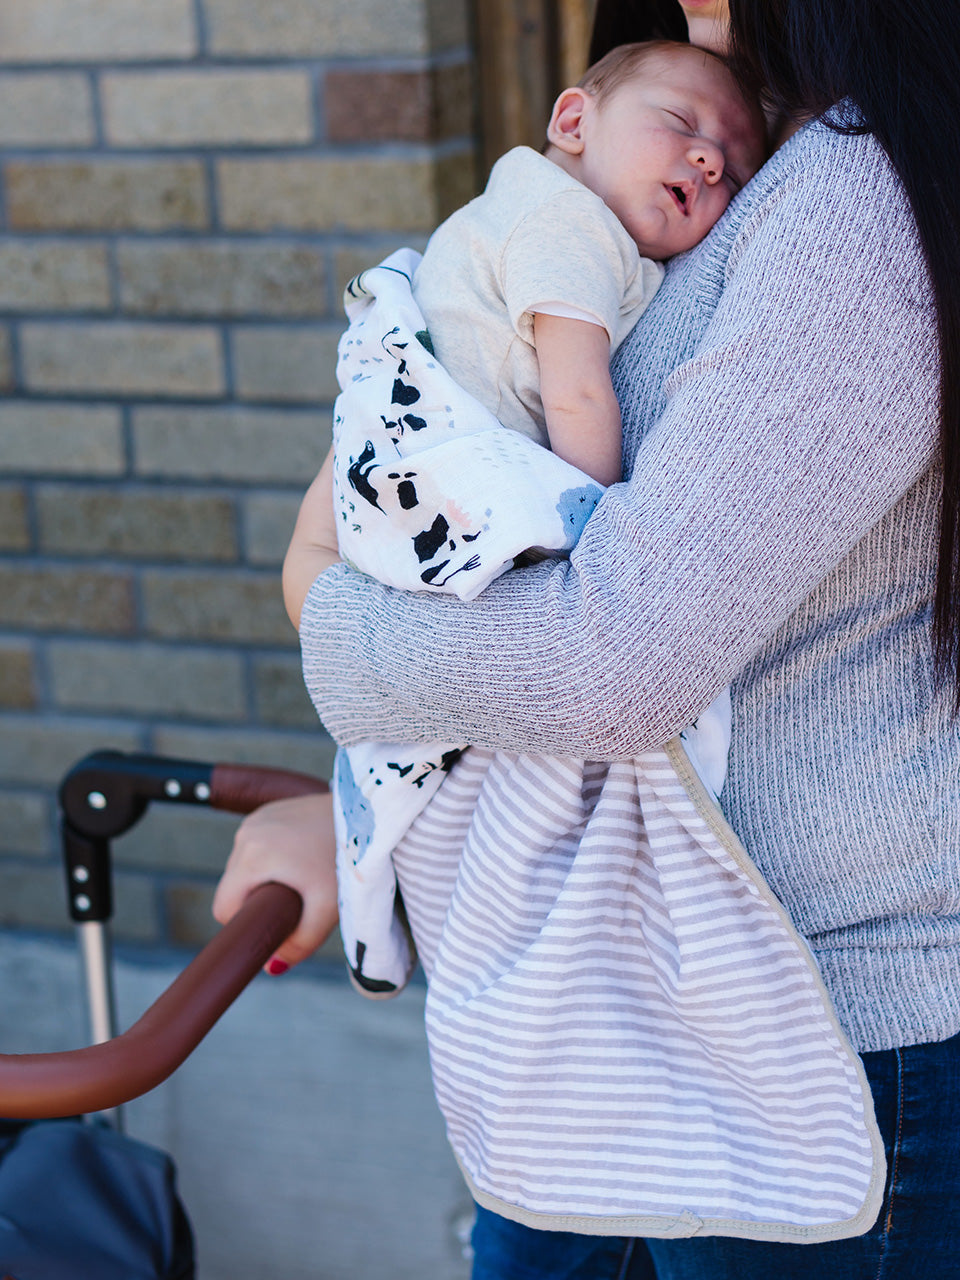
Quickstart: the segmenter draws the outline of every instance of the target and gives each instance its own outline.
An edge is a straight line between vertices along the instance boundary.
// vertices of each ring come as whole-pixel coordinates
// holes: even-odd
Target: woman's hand
[[[213,901],[213,916],[223,925],[240,909],[249,893],[264,882],[277,881],[295,888],[304,900],[300,924],[265,967],[268,973],[279,974],[308,957],[326,940],[336,925],[338,917],[332,796],[326,793],[271,802],[248,816],[237,830],[233,848]]]
[[[337,537],[336,518],[333,502],[333,449],[328,454],[319,473],[304,497],[283,567],[283,592],[285,607],[293,625],[298,629],[303,603],[313,583],[319,574],[340,560]]]

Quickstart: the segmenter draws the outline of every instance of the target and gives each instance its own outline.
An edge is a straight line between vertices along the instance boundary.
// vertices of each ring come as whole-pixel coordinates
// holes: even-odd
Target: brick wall
[[[91,748],[143,749],[205,759],[256,760],[324,772],[332,751],[302,691],[296,645],[279,593],[279,565],[299,500],[328,443],[342,284],[401,243],[421,245],[433,225],[472,193],[475,179],[467,0],[0,0],[0,886],[0,925],[65,929],[52,792],[64,769]],[[146,943],[193,944],[208,935],[210,890],[229,845],[229,824],[213,813],[167,809],[117,844],[118,936]]]

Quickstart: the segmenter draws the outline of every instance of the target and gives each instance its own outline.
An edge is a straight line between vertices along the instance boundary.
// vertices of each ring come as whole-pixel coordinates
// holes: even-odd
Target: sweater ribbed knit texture
[[[734,737],[722,808],[815,953],[843,1025],[860,1051],[945,1038],[960,1029],[960,729],[950,721],[948,693],[933,687],[929,626],[937,537],[937,370],[934,314],[912,217],[895,177],[873,139],[844,137],[814,123],[781,148],[700,246],[671,263],[660,291],[614,360],[615,383],[623,409],[627,482],[609,489],[569,563],[538,565],[506,575],[472,603],[392,592],[341,566],[319,577],[308,597],[301,622],[305,678],[322,718],[338,741],[454,739],[497,748],[600,760],[632,757],[671,738],[732,681]]]

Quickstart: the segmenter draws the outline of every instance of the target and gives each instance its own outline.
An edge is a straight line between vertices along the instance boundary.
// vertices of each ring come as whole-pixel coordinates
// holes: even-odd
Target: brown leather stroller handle
[[[247,814],[269,802],[325,792],[329,789],[327,784],[313,776],[283,769],[220,763],[214,765],[210,777],[210,795],[209,802],[212,807],[239,814]]]
[[[165,1080],[186,1058],[297,925],[303,905],[299,894],[288,886],[270,882],[253,891],[237,915],[232,918],[130,1030],[108,1042],[63,1053],[0,1055],[0,1115],[11,1118],[39,1119],[108,1110],[145,1093]]]

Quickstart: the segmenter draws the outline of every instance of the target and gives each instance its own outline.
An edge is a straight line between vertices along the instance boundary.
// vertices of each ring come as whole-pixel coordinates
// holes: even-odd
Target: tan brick
[[[260,730],[256,731],[223,730],[165,726],[156,730],[153,736],[153,749],[162,754],[212,762],[251,763],[309,773],[325,779],[330,777],[335,750],[334,743],[321,731],[316,730],[299,733]]]
[[[0,626],[38,630],[59,630],[113,634],[130,634],[134,625],[134,607],[131,575],[106,570],[8,564],[0,564]]]
[[[287,55],[298,57],[358,55],[417,56],[431,52],[431,25],[424,0],[393,0],[385,6],[381,0],[353,0],[348,4],[335,4],[328,0],[207,0],[206,9],[212,51],[216,54],[263,55]],[[449,19],[437,24],[437,34],[454,28]],[[448,8],[463,9],[463,4],[448,1]]]
[[[90,752],[104,748],[130,752],[142,746],[139,730],[98,718],[78,719],[39,718],[34,715],[8,715],[0,717],[0,780],[31,785],[57,785],[69,768]]]
[[[0,793],[0,851],[24,856],[39,857],[51,854],[58,843],[54,838],[50,800],[33,792],[12,791]]]
[[[341,298],[344,289],[348,282],[362,271],[378,264],[400,247],[408,245],[422,253],[427,242],[428,236],[407,236],[393,240],[381,241],[363,247],[343,246],[334,252],[333,281],[337,299]]]
[[[9,225],[14,230],[129,230],[153,231],[206,228],[209,218],[205,170],[200,160],[182,159],[100,158],[70,161],[8,161],[5,170]]]
[[[0,47],[4,61],[12,62],[91,62],[192,56],[198,50],[192,0],[4,0],[0,14]]]
[[[254,231],[278,229],[325,231],[343,228],[360,231],[429,230],[441,219],[437,197],[435,162],[431,158],[346,160],[320,157],[282,158],[219,159],[216,169],[222,222],[227,229]]]
[[[48,241],[27,241],[21,240],[0,244],[0,308],[13,311],[48,310],[93,310],[110,308],[111,292],[106,248],[102,245]]]
[[[229,498],[206,494],[178,493],[158,489],[108,490],[100,487],[46,486],[36,491],[40,547],[47,552],[89,555],[120,555],[165,560],[235,560],[238,553],[234,504]]]
[[[258,243],[169,241],[164,243],[132,242],[121,244],[118,250],[121,307],[135,313],[204,316],[233,316],[252,315],[301,316],[322,314],[327,310],[324,254],[307,246]]]
[[[0,404],[0,466],[3,470],[53,474],[118,475],[124,470],[125,464],[120,410],[112,407],[86,406],[8,401]]]
[[[0,640],[0,708],[27,709],[35,705],[36,699],[33,647],[29,643],[15,640]]]
[[[90,83],[82,73],[42,72],[18,74],[0,74],[0,147],[88,146],[96,142]]]
[[[31,540],[28,523],[26,491],[20,486],[4,484],[0,486],[0,550],[13,551],[25,550],[29,548]]]
[[[146,644],[126,645],[74,642],[55,642],[48,647],[48,665],[54,702],[62,709],[145,715],[152,714],[171,718],[239,720],[246,714],[243,662],[236,654]]]
[[[314,134],[310,79],[306,71],[268,70],[261,71],[207,69],[103,74],[101,86],[106,138],[112,145],[128,147],[153,147],[298,144],[310,141]]]
[[[435,189],[438,214],[437,221],[441,221],[475,196],[478,190],[478,178],[476,156],[472,152],[458,152],[440,157],[437,163],[435,175]]]
[[[149,570],[141,576],[146,631],[151,635],[164,638],[230,641],[241,643],[294,645],[296,634],[283,608],[279,574],[221,571],[214,573]]]
[[[466,45],[470,42],[472,22],[471,5],[463,0],[426,0],[426,10],[429,44],[432,50],[438,51]]]
[[[233,836],[240,818],[208,809],[181,805],[154,804],[144,819],[114,843],[113,850],[117,865],[217,875],[222,871],[232,846]]]
[[[90,394],[219,396],[225,390],[225,376],[220,336],[214,327],[115,322],[53,323],[30,322],[21,327],[21,345],[25,386],[32,391]]]
[[[427,142],[471,133],[472,124],[472,88],[468,65],[460,64],[429,71],[330,70],[324,80],[324,99],[327,134],[330,140],[338,142],[389,141]]]
[[[298,512],[302,495],[272,494],[256,494],[245,500],[244,520],[246,532],[246,556],[251,563],[261,565],[280,565],[288,547]]]
[[[330,413],[310,413],[281,410],[213,409],[151,406],[135,409],[133,419],[135,467],[139,475],[265,483],[291,482],[304,489],[319,469],[331,440]]]
[[[316,728],[320,725],[317,714],[305,690],[299,657],[264,656],[254,659],[254,687],[257,715],[261,722],[293,728]]]
[[[244,400],[281,401],[311,403],[332,403],[340,392],[336,377],[337,347],[341,328],[244,327],[233,330],[232,341],[237,397]]]

